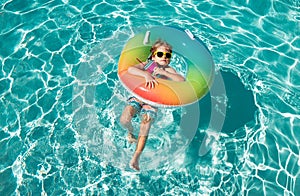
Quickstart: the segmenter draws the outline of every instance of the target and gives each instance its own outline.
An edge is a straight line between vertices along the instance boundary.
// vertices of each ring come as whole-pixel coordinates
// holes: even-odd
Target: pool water
[[[258,1],[250,0],[160,1],[115,1],[37,0],[33,1],[23,0],[2,1],[0,3],[0,67],[0,195],[278,195],[300,195],[300,154],[299,150],[300,136],[300,62],[300,2],[296,0],[268,0]],[[126,132],[119,123],[120,116],[130,94],[120,83],[117,74],[118,60],[123,47],[130,38],[144,29],[158,25],[167,25],[189,30],[204,42],[210,50],[216,66],[215,81],[208,95],[193,105],[175,108],[160,108],[157,118],[151,129],[147,145],[140,160],[141,172],[136,172],[127,165],[135,149],[126,139]],[[133,123],[137,135],[140,120],[137,116]],[[174,57],[173,65],[183,63],[184,59]],[[184,74],[186,70],[178,70]]]

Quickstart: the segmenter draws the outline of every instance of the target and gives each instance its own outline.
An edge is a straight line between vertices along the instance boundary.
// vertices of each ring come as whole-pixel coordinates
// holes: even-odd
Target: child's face
[[[160,48],[159,46],[155,52],[154,51],[154,56],[152,57],[152,61],[153,60],[160,65],[165,66],[169,64],[170,63],[171,54],[168,49],[164,46],[160,46]],[[170,58],[168,58],[169,56]]]

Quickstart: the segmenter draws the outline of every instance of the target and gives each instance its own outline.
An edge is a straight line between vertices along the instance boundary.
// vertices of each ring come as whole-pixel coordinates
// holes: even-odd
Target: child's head
[[[151,58],[156,62],[161,65],[168,65],[170,63],[170,59],[172,54],[172,46],[170,45],[166,42],[161,40],[157,40],[153,45],[150,51],[151,51]]]
[[[156,50],[160,47],[163,46],[168,52],[172,53],[172,46],[166,42],[159,39],[160,40],[158,40],[153,44],[151,49],[150,51],[152,55],[153,55]]]

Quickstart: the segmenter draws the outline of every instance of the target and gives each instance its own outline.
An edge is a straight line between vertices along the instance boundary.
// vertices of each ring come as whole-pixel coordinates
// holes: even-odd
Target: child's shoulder
[[[172,67],[168,65],[169,66],[165,67],[165,70],[170,71],[174,71],[176,70]]]

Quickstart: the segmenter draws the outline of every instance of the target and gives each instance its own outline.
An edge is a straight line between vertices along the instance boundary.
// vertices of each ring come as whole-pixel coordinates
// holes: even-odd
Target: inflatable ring
[[[118,75],[121,82],[132,94],[146,103],[156,106],[180,106],[190,104],[198,101],[208,92],[214,77],[214,63],[210,52],[203,42],[197,38],[188,30],[183,31],[183,30],[177,28],[165,26],[160,26],[151,28],[141,33],[136,35],[127,42],[121,54],[118,65]],[[186,81],[180,82],[157,78],[159,85],[152,89],[145,87],[145,79],[139,76],[132,75],[127,71],[130,66],[133,66],[139,63],[137,58],[145,62],[149,56],[151,47],[159,39],[165,41],[171,45],[173,52],[184,57],[187,65]]]

